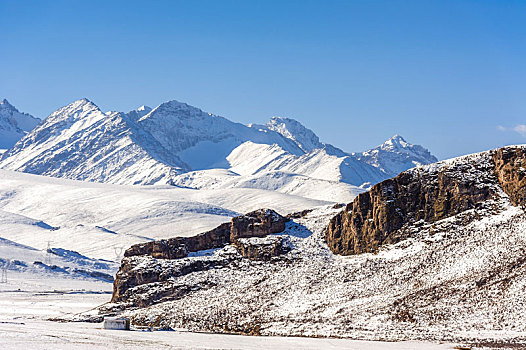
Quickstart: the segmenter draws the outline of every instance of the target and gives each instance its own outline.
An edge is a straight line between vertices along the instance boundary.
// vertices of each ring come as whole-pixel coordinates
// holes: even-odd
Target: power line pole
[[[6,283],[8,282],[7,275],[7,271],[9,267],[10,263],[10,260],[6,260],[2,266],[0,279],[0,283]]]
[[[114,248],[116,260],[117,263],[120,263],[121,258],[122,260],[122,255],[124,248],[123,246],[115,246]]]

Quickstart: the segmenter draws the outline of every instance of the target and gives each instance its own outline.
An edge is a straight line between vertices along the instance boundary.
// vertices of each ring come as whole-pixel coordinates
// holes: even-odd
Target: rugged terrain
[[[278,240],[289,249],[266,259],[245,258],[239,245],[226,243],[215,248],[189,253],[180,258],[154,257],[148,250],[124,257],[115,284],[113,302],[76,318],[98,320],[103,314],[122,314],[130,316],[135,324],[157,327],[183,328],[198,331],[228,332],[248,334],[327,336],[390,340],[425,339],[479,342],[494,340],[521,343],[526,340],[525,303],[526,218],[521,202],[524,196],[523,177],[524,147],[508,147],[503,149],[471,155],[417,168],[401,175],[398,179],[379,184],[366,194],[382,214],[381,204],[395,203],[402,190],[392,191],[391,184],[406,181],[405,186],[415,186],[415,193],[420,200],[400,206],[404,220],[383,227],[393,230],[387,235],[399,238],[375,245],[372,253],[367,249],[345,256],[334,254],[326,243],[327,226],[332,219],[332,229],[339,225],[334,218],[349,213],[349,208],[327,206],[290,215],[284,231],[262,237],[247,238],[248,244],[256,245],[265,239]],[[129,281],[125,295],[117,293],[118,287]],[[369,242],[367,237],[356,237],[360,246],[362,240]]]
[[[368,192],[360,194],[341,213],[331,220],[326,235],[326,240],[333,252],[346,255],[377,251],[379,246],[398,242],[406,236],[402,227],[420,222],[431,223],[482,206],[490,199],[496,200],[504,190],[513,205],[524,205],[526,201],[526,153],[523,147],[509,147],[498,150],[438,163],[432,166],[412,169],[401,174],[392,179],[384,181],[372,187]]]

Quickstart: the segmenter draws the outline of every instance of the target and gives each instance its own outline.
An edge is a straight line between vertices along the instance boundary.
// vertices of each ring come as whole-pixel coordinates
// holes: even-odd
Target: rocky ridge
[[[359,195],[339,214],[332,219],[326,231],[326,242],[334,253],[346,255],[377,251],[381,245],[396,243],[404,238],[404,232],[399,230],[403,227],[420,221],[431,223],[480,206],[489,199],[496,199],[504,191],[509,197],[513,205],[521,205],[526,203],[526,151],[524,147],[507,147],[498,150],[486,152],[473,156],[467,156],[422,167],[418,167],[402,173],[393,179],[386,180],[374,186],[368,191]]]
[[[241,256],[254,260],[267,260],[285,253],[289,250],[285,242],[281,238],[265,237],[270,234],[282,232],[288,219],[269,209],[261,209],[240,216],[234,217],[230,223],[224,223],[213,229],[195,236],[187,237],[179,237],[134,245],[125,251],[125,258],[118,272],[114,287],[112,302],[128,301],[133,300],[137,288],[145,289],[149,283],[161,283],[171,278],[193,272],[206,270],[214,267],[215,263],[202,264],[201,262],[183,264],[180,270],[176,272],[172,269],[158,273],[136,274],[136,265],[137,259],[125,259],[136,256],[158,259],[183,259],[196,252],[223,248],[227,245],[234,245]],[[156,299],[148,299],[149,304],[155,303]],[[139,305],[144,305],[142,298]]]

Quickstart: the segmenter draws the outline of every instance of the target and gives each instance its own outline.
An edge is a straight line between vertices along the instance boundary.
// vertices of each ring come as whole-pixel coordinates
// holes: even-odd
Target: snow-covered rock
[[[317,135],[311,130],[302,125],[301,123],[291,118],[277,117],[272,117],[269,122],[265,125],[268,130],[272,130],[277,132],[296,143],[304,152],[309,152],[316,149],[322,148],[325,146],[320,141]]]
[[[32,130],[35,126],[39,124],[41,120],[26,113],[21,113],[5,99],[0,102],[0,149],[6,149],[11,147],[26,134]]]

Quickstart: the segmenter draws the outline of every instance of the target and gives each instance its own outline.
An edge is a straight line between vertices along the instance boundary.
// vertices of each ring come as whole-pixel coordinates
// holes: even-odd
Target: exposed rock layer
[[[260,209],[241,216],[235,217],[228,223],[221,224],[216,228],[193,237],[179,237],[134,245],[127,250],[115,280],[112,302],[131,301],[139,306],[148,305],[167,298],[175,298],[189,291],[184,288],[170,284],[162,285],[168,280],[194,272],[203,271],[230,263],[231,259],[219,258],[205,261],[182,259],[188,257],[189,253],[212,249],[221,248],[228,244],[234,244],[241,256],[253,260],[269,260],[273,257],[284,254],[290,250],[283,241],[282,237],[272,237],[260,238],[270,234],[282,232],[288,219],[269,209]],[[151,261],[158,259],[181,259],[181,261],[163,265],[162,261],[154,262],[159,267],[145,269],[138,266],[145,259]],[[147,298],[134,298],[133,294],[143,295],[146,291],[141,291],[141,286],[159,284],[155,295],[150,293]]]
[[[290,220],[269,209],[260,209],[255,211],[239,216],[233,218],[230,223],[225,223],[210,231],[191,237],[178,237],[170,239],[149,242],[135,245],[126,250],[125,257],[144,255],[149,255],[155,258],[162,259],[174,259],[186,257],[189,252],[194,252],[223,247],[227,244],[235,242],[238,238],[257,237],[262,237],[274,233],[279,233],[285,229],[285,223]]]
[[[509,197],[513,205],[520,205],[526,203],[526,180],[525,176],[526,158],[526,150],[521,147],[507,147],[494,151],[486,152],[479,157],[472,158],[468,156],[439,163],[435,166],[416,168],[402,173],[396,177],[382,182],[374,186],[367,192],[361,194],[341,212],[332,219],[326,231],[326,242],[334,253],[345,255],[358,254],[368,252],[376,252],[381,245],[399,242],[403,237],[399,230],[405,225],[421,220],[430,223],[452,216],[469,209],[473,209],[486,200],[496,197],[500,190],[499,185]]]
[[[495,173],[502,188],[510,198],[513,205],[522,205],[526,204],[526,148],[520,147],[504,147],[493,152],[493,159],[495,166]]]

